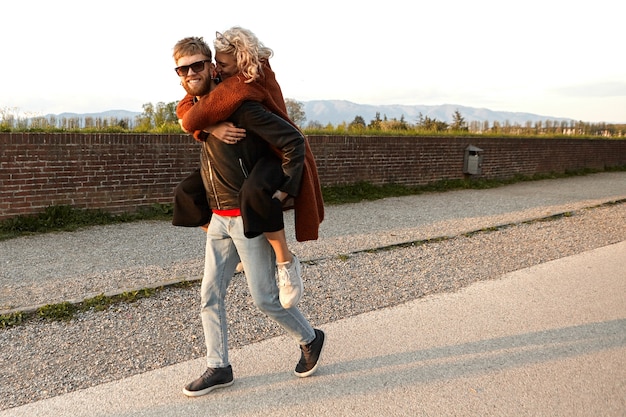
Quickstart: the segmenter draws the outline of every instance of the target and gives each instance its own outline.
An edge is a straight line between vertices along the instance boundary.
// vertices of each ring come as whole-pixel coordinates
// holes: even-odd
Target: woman
[[[222,81],[198,100],[194,95],[189,94],[178,104],[177,115],[182,120],[181,125],[186,131],[193,132],[196,140],[207,140],[206,128],[225,120],[246,100],[260,101],[266,108],[294,125],[289,119],[280,87],[269,64],[272,50],[266,47],[248,30],[236,27],[218,35],[214,43],[216,51],[216,73]],[[296,222],[296,238],[300,241],[317,239],[319,225],[323,219],[323,205],[315,161],[306,140],[305,167],[299,194],[290,196],[279,189],[283,180],[280,157],[268,159],[256,164],[249,175],[240,193],[241,209],[247,236],[253,237],[263,232],[276,253],[282,304],[285,300],[285,307],[296,304],[300,297],[283,290],[283,284],[292,282],[295,277],[299,282],[300,270],[299,260],[288,250],[283,221],[283,202],[293,200]]]

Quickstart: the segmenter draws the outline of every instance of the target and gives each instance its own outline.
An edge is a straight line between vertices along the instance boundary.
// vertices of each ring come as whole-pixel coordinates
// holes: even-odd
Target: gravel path
[[[599,195],[581,199],[579,186],[577,199],[562,195],[568,180],[504,187],[500,189],[418,196],[330,208],[320,241],[302,244],[292,242],[292,248],[304,262],[305,295],[299,307],[315,326],[436,293],[453,291],[478,281],[494,279],[512,271],[626,240],[625,174],[598,174],[618,181],[615,204],[603,205]],[[185,288],[168,288],[148,298],[132,303],[117,304],[104,311],[82,313],[69,322],[33,321],[0,331],[1,360],[0,365],[0,409],[5,409],[204,356],[204,346],[198,311],[198,283]],[[196,279],[201,275],[203,242],[200,231],[170,227],[158,221],[92,228],[69,234],[44,235],[0,242],[2,309],[27,308],[45,303],[79,299],[104,292],[111,293],[183,279]],[[282,334],[279,328],[262,316],[253,305],[242,275],[236,276],[228,296],[231,347],[237,347]],[[523,195],[534,186],[535,203],[522,204],[532,198]],[[527,221],[565,212],[572,213],[542,221]],[[550,187],[562,192],[557,202]],[[577,182],[593,182],[595,176],[587,176]],[[340,225],[349,226],[350,233],[340,232]],[[386,247],[414,241],[418,244]],[[508,206],[519,196],[516,208]],[[506,227],[480,231],[500,224]],[[468,202],[473,208],[459,207]],[[294,365],[298,353],[294,347]],[[493,203],[501,200],[503,208]]]

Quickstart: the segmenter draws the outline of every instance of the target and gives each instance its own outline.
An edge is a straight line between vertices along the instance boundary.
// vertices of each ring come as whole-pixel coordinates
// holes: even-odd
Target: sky
[[[216,33],[237,25],[251,30],[275,53],[271,61],[285,97],[299,101],[322,100],[345,100],[360,104],[440,105],[451,104],[501,111],[521,112],[593,122],[626,123],[626,54],[624,50],[623,11],[618,0],[575,2],[560,0],[473,0],[424,1],[386,0],[381,2],[341,0],[260,1],[240,0],[235,2],[118,0],[80,2],[73,0],[19,0],[1,4],[0,116],[3,110],[28,116],[65,113],[89,113],[120,109],[140,112],[145,103],[173,102],[185,96],[173,68],[172,48],[179,39],[189,36],[203,36],[211,46]]]

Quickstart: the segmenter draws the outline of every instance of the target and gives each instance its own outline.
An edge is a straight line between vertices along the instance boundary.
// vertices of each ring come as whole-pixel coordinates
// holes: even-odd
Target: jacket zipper
[[[212,161],[208,160],[209,177],[214,197],[216,202],[217,208],[219,210],[221,209],[221,205],[216,190],[214,182],[214,178],[213,173],[211,162]]]
[[[248,173],[243,162],[242,158],[239,158],[239,161],[240,167],[243,173],[244,177],[245,178],[247,179],[248,177]]]

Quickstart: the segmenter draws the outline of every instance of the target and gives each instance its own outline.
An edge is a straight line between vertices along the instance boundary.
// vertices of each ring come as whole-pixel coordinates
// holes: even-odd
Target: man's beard
[[[208,94],[210,91],[210,82],[211,81],[207,80],[193,87],[191,87],[186,83],[188,82],[183,81],[182,84],[183,87],[187,93],[193,96],[202,96]]]

